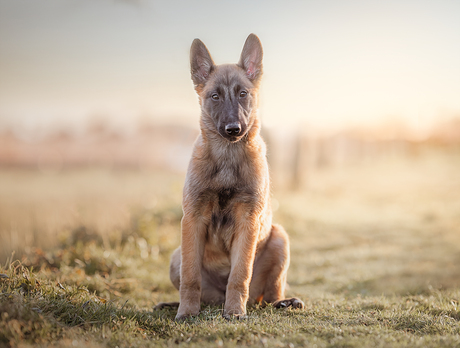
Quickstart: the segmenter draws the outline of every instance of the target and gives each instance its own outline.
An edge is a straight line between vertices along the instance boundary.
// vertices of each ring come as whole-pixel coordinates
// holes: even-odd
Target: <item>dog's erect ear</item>
[[[201,90],[209,77],[215,66],[210,54],[208,50],[201,40],[195,39],[192,44],[190,54],[191,72],[191,76],[197,91]]]
[[[261,43],[258,37],[254,34],[250,34],[246,40],[241,55],[238,65],[245,70],[247,76],[253,83],[257,83],[259,81],[262,74],[262,67],[263,51]]]

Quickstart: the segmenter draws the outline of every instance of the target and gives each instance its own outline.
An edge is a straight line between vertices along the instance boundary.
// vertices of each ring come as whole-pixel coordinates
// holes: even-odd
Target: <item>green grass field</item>
[[[201,315],[184,323],[174,323],[175,310],[152,311],[157,302],[178,300],[178,293],[170,283],[168,273],[169,254],[180,244],[181,192],[183,176],[156,172],[98,169],[69,170],[57,173],[7,169],[0,170],[0,257],[0,347],[116,347],[175,346],[224,347],[253,345],[264,347],[460,347],[460,155],[431,154],[407,160],[392,160],[364,165],[329,168],[310,173],[308,189],[298,192],[274,190],[273,201],[276,222],[283,224],[291,237],[291,265],[288,277],[288,294],[305,300],[306,310],[276,310],[271,307],[248,309],[249,319],[242,321],[226,321],[221,317],[222,307],[203,307]]]

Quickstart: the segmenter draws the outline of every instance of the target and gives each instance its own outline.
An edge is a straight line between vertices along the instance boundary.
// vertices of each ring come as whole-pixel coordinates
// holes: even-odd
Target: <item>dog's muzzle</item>
[[[241,125],[238,123],[233,123],[225,126],[225,131],[228,136],[236,137],[236,136],[240,135],[241,131]]]
[[[221,127],[219,132],[224,138],[233,143],[237,142],[244,136],[245,132],[245,128],[242,124],[238,122],[228,124],[224,126],[226,127]]]

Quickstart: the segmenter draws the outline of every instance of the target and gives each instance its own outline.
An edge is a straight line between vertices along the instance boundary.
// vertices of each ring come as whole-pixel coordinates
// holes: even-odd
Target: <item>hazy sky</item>
[[[260,37],[265,51],[261,112],[266,124],[274,126],[284,123],[299,124],[321,128],[333,128],[353,124],[376,124],[386,119],[401,117],[414,126],[424,126],[437,118],[460,115],[460,0],[416,1],[266,1],[186,1],[34,0],[0,0],[0,125],[10,124],[30,127],[67,124],[82,125],[94,118],[106,117],[116,124],[127,126],[140,118],[147,118],[197,123],[199,110],[189,75],[189,47],[194,38],[199,37],[207,46],[217,63],[237,62],[245,39],[251,31]]]

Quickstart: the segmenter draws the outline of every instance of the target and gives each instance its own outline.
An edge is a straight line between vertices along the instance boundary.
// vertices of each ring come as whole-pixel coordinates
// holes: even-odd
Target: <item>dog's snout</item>
[[[236,136],[240,134],[241,130],[241,125],[238,123],[234,123],[226,125],[225,130],[228,135],[232,136]]]

